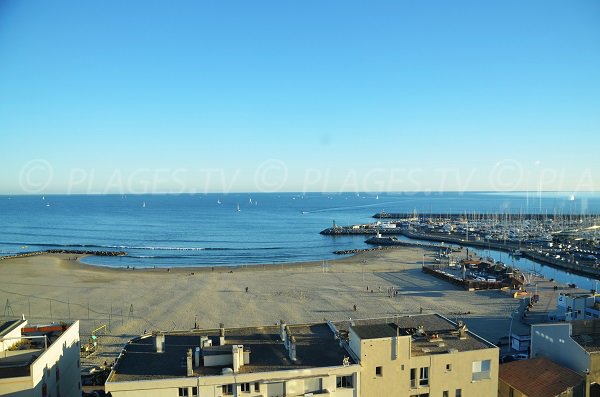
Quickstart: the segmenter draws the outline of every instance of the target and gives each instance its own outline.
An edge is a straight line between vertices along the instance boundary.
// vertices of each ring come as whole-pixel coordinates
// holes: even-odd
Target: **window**
[[[304,392],[305,394],[309,393],[313,393],[318,394],[322,389],[322,379],[320,378],[308,378],[304,379]]]
[[[455,397],[461,397],[462,395],[462,389],[456,389],[455,393]]]
[[[183,397],[187,397],[188,395],[188,388],[186,387],[182,388],[181,386],[179,389],[178,387],[178,396]]]
[[[254,390],[257,392],[261,391],[260,390],[260,384],[259,382],[255,382],[254,385]]]
[[[225,395],[233,395],[233,385],[231,384],[225,384],[227,385],[222,385],[222,394]]]
[[[472,380],[475,381],[486,379],[490,379],[490,370],[491,360],[483,360],[481,361],[474,361],[472,365]]]
[[[450,391],[447,390],[443,391],[443,397],[449,397],[449,392]]]
[[[452,365],[450,364],[446,364],[446,371],[451,371],[452,369]]]
[[[429,367],[421,367],[420,370],[420,374],[419,385],[422,386],[427,386],[429,382]]]
[[[250,389],[250,383],[241,383],[241,391],[244,392],[248,392],[252,391]]]
[[[376,376],[381,377],[382,375],[382,366],[377,366],[376,369]]]
[[[410,386],[411,388],[415,388],[417,387],[416,380],[416,368],[411,368],[410,371]]]
[[[192,387],[192,397],[198,397],[198,387]]]
[[[336,381],[337,388],[353,388],[353,378],[352,374],[347,376],[337,376]]]

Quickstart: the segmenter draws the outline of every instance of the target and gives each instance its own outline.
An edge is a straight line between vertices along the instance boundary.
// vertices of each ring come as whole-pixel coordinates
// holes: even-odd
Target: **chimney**
[[[203,349],[206,347],[212,346],[212,340],[207,336],[201,336],[200,339],[200,348]]]
[[[187,371],[187,375],[188,377],[193,376],[192,356],[192,350],[191,348],[187,350],[186,365]]]
[[[290,339],[292,336],[291,332],[288,326],[286,325],[284,330],[286,338],[284,340],[284,345],[286,349],[289,349],[290,345]]]
[[[295,361],[297,360],[296,355],[296,338],[293,336],[290,337],[289,348],[289,356],[290,360]]]
[[[199,367],[200,365],[200,347],[196,347],[195,349],[194,360],[194,365],[195,367]]]
[[[225,345],[225,328],[223,323],[220,323],[219,326],[220,330],[219,345]]]
[[[163,353],[165,350],[165,335],[163,334],[157,333],[155,336],[155,344],[156,352],[159,353]]]
[[[240,368],[243,364],[243,345],[233,345],[232,347],[233,365],[232,363],[233,371],[234,373],[238,373]]]
[[[467,332],[468,330],[466,325],[462,323],[458,330],[459,335],[459,339],[466,339],[467,337]]]
[[[286,332],[286,324],[284,320],[280,320],[280,337],[284,344],[284,345],[288,344],[286,342],[287,337]],[[287,346],[286,347],[287,349]]]

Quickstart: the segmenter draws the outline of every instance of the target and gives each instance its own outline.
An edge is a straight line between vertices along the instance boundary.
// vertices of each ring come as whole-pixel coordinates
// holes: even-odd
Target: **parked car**
[[[500,359],[500,363],[506,363],[514,361],[523,360],[528,359],[528,355],[523,353],[517,353],[515,354],[511,354],[503,356]]]

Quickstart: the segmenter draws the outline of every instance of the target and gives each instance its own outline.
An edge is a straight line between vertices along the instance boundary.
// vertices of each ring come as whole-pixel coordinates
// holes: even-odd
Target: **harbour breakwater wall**
[[[71,250],[53,249],[48,250],[27,252],[11,255],[4,256],[0,256],[0,260],[14,258],[21,258],[41,255],[46,254],[64,254],[83,255],[106,256],[123,256],[127,255],[127,252],[121,251],[104,251],[82,250]]]

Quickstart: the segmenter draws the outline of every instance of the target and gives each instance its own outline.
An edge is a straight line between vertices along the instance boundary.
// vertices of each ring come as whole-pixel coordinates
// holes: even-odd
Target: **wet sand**
[[[112,359],[121,349],[126,340],[145,331],[192,329],[195,325],[201,328],[215,328],[221,322],[230,327],[271,324],[283,318],[288,324],[354,318],[366,318],[437,312],[454,320],[462,318],[472,330],[494,342],[508,333],[510,314],[519,303],[509,295],[498,291],[468,292],[422,272],[421,265],[425,254],[425,263],[431,262],[430,252],[417,248],[402,248],[388,250],[364,252],[353,256],[327,262],[325,268],[321,262],[212,268],[128,269],[92,266],[81,263],[76,255],[46,254],[31,257],[4,259],[0,263],[0,303],[9,302],[11,311],[16,316],[23,314],[34,324],[80,319],[82,343],[87,340],[92,330],[104,324],[110,327],[111,335],[102,339],[103,346],[96,360]],[[391,287],[399,290],[396,295],[387,292]]]

